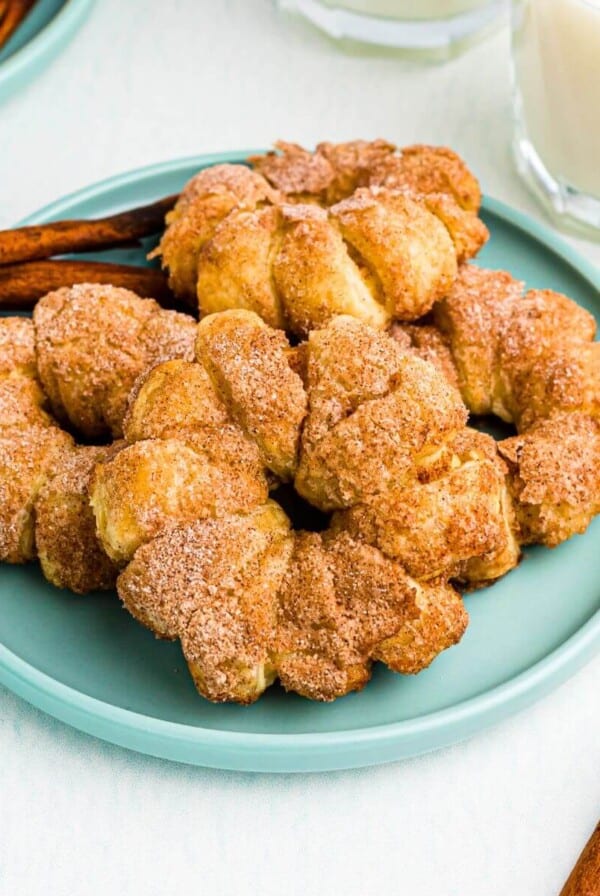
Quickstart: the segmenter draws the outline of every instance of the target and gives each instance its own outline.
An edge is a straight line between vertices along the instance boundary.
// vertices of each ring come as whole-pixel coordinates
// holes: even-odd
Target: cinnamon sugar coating
[[[28,318],[17,316],[8,316],[0,318],[0,379],[10,375],[20,375],[35,379],[37,375],[33,322]]]
[[[277,503],[269,502],[246,515],[227,516],[219,520],[194,521],[187,526],[174,529],[140,548],[118,581],[119,594],[128,610],[140,621],[164,638],[179,638],[195,684],[202,695],[213,701],[253,702],[274,679],[270,648],[273,643],[276,623],[276,598],[291,553],[293,538],[287,518]]]
[[[386,186],[394,189],[407,188],[416,193],[421,194],[445,195],[453,198],[461,209],[475,213],[479,210],[481,202],[481,192],[478,181],[458,154],[447,147],[437,147],[419,144],[402,148],[399,154],[389,154],[379,157],[371,167],[368,176],[368,182],[372,185]]]
[[[373,659],[383,662],[393,671],[403,674],[416,674],[428,667],[441,652],[457,644],[463,636],[469,621],[467,611],[459,594],[447,584],[431,582],[418,588],[415,597],[416,618],[409,618],[396,634],[380,643],[373,654]]]
[[[359,265],[364,265],[381,291],[380,300],[385,306],[391,319],[412,320],[421,316],[431,309],[434,302],[445,295],[452,285],[457,273],[456,252],[448,231],[439,218],[423,205],[406,195],[383,188],[360,188],[349,198],[332,207],[330,212],[351,252],[356,253]]]
[[[474,256],[490,236],[478,213],[481,202],[481,192],[477,180],[461,158],[449,148],[420,145],[407,146],[400,150],[383,140],[334,144],[321,142],[313,153],[296,145],[282,142],[276,143],[279,154],[271,153],[250,159],[255,169],[260,172],[290,200],[297,202],[313,202],[326,206],[345,200],[361,187],[380,188],[412,197],[440,219],[454,242],[458,261],[462,262]]]
[[[450,463],[451,456],[446,450],[446,444],[466,423],[466,410],[457,393],[431,365],[402,350],[396,342],[350,317],[338,317],[325,329],[311,332],[308,340],[307,385],[309,396],[309,411],[302,434],[300,462],[295,482],[296,490],[314,505],[326,511],[353,506],[398,484],[428,478]]]
[[[448,382],[458,388],[459,384],[457,371],[447,337],[437,327],[425,324],[421,325],[415,325],[394,323],[390,331],[390,335],[397,340],[402,348],[407,351],[412,351],[424,360],[428,361],[440,370]]]
[[[428,311],[435,300],[446,294],[456,276],[457,254],[448,230],[435,214],[408,196],[379,188],[361,189],[328,210],[305,204],[273,206],[255,210],[235,209],[221,222],[198,256],[197,296],[202,315],[231,308],[246,308],[259,314],[268,324],[302,334],[329,321],[335,314],[350,313],[375,326],[383,327],[393,318],[413,319]]]
[[[284,205],[282,209],[280,219],[281,236],[272,263],[273,282],[281,299],[288,329],[305,336],[311,329],[326,325],[336,314],[350,314],[377,328],[384,328],[389,320],[389,313],[382,302],[378,286],[366,266],[353,258],[337,224],[324,209],[308,205]]]
[[[595,321],[587,311],[565,296],[550,290],[532,290],[524,295],[522,283],[513,279],[508,273],[464,266],[450,294],[434,307],[434,317],[449,344],[457,371],[460,389],[467,406],[476,414],[492,413],[522,429],[554,412],[578,410],[598,414],[598,396],[600,392],[600,349],[592,341],[595,335]]]
[[[303,383],[288,362],[289,344],[283,332],[270,328],[253,312],[238,310],[208,316],[200,322],[196,342],[196,356],[208,374],[215,390],[233,419],[256,444],[265,464],[271,471],[284,480],[292,478],[296,469],[300,428],[306,414],[307,401]]]
[[[242,165],[218,165],[200,172],[187,184],[174,210],[168,214],[165,233],[154,255],[161,255],[174,293],[190,302],[196,295],[201,316],[237,307],[256,312],[270,325],[302,335],[325,324],[336,314],[350,313],[373,326],[385,328],[392,319],[413,320],[426,313],[450,289],[459,263],[474,256],[489,236],[477,214],[480,198],[478,183],[458,156],[445,148],[415,146],[399,151],[384,140],[320,144],[313,153],[284,141],[276,144],[279,152],[252,158],[253,171]]]
[[[34,503],[41,488],[57,471],[64,455],[72,450],[73,444],[71,437],[55,426],[34,423],[22,428],[0,427],[0,561],[12,563],[22,563],[35,557],[34,520]]]
[[[190,437],[185,442],[177,438],[138,440],[122,450],[112,459],[96,466],[90,489],[90,499],[96,519],[97,534],[104,549],[114,562],[122,564],[130,560],[137,548],[167,529],[193,520],[221,516],[228,513],[246,512],[265,501],[268,493],[265,476],[254,476],[240,465],[239,469],[232,468],[226,458],[210,459],[201,441],[195,446]]]
[[[30,320],[20,317],[0,317],[0,561],[12,563],[26,562],[35,556],[34,525],[35,521],[34,506],[39,491],[56,472],[64,457],[72,453],[73,439],[59,429],[45,409],[47,401],[38,381],[35,360],[34,328]]]
[[[0,428],[26,427],[31,424],[49,425],[53,422],[46,410],[47,400],[38,382],[35,349],[34,328],[30,319],[23,317],[0,317]]]
[[[434,651],[415,649],[411,660],[401,647],[388,653],[385,646],[409,625],[420,631],[424,643],[430,639],[429,625],[423,618],[419,603],[440,602],[446,592],[452,592],[461,608],[462,602],[449,586],[419,583],[409,577],[400,566],[387,559],[376,549],[351,539],[347,533],[334,534],[298,533],[291,561],[279,597],[277,636],[274,661],[280,680],[285,687],[312,699],[329,701],[363,687],[370,679],[372,659],[381,659],[391,667],[403,661],[415,671],[425,667],[434,657]],[[453,620],[445,638],[438,638],[436,654],[459,639],[466,624],[466,614],[463,608],[459,625]]]
[[[242,165],[223,164],[202,170],[186,184],[173,210],[167,214],[165,231],[159,245],[150,257],[161,256],[163,266],[169,271],[169,285],[175,294],[188,301],[191,307],[195,306],[198,259],[201,248],[213,235],[218,225],[235,208],[252,210],[262,203],[275,201],[276,194],[263,177]]]
[[[482,199],[478,182],[460,157],[449,148],[420,145],[409,146],[398,150],[392,143],[380,139],[368,142],[360,140],[336,144],[325,142],[319,144],[313,153],[296,144],[279,141],[275,144],[277,151],[249,159],[254,168],[281,192],[299,201],[310,199],[329,205],[346,198],[360,186],[374,185],[406,190],[421,194],[444,194],[452,197],[462,209],[477,213]]]
[[[489,238],[489,232],[484,223],[478,215],[464,209],[449,195],[442,193],[434,193],[422,195],[417,193],[410,193],[414,200],[419,202],[444,225],[453,243],[457,262],[461,264],[476,256],[480,250]]]
[[[231,420],[225,406],[216,393],[208,375],[201,364],[179,359],[175,359],[158,365],[139,378],[129,397],[128,409],[123,422],[124,437],[131,442],[149,438],[165,438],[187,429],[194,431],[218,428],[227,425]]]
[[[231,211],[221,222],[210,239],[204,245],[198,256],[196,289],[198,305],[202,315],[230,309],[241,308],[256,312],[270,326],[284,329],[287,325],[284,306],[272,275],[272,265],[281,236],[281,216],[278,208],[273,205],[252,210],[237,208]]]
[[[505,467],[497,456],[493,438],[466,429],[452,445],[452,461],[448,470],[437,478],[425,483],[414,482],[393,484],[388,490],[334,516],[332,524],[335,531],[347,531],[354,537],[376,546],[387,556],[400,562],[410,575],[422,580],[453,578],[477,587],[504,574],[516,565],[519,555],[511,503],[505,481]]]
[[[37,380],[28,376],[17,374],[10,376],[0,377],[0,428],[22,428],[34,424],[42,426],[49,426],[54,423],[45,409],[48,403],[46,398]]]
[[[276,151],[252,157],[248,160],[256,171],[260,173],[276,188],[289,198],[300,202],[315,201],[328,206],[347,197],[359,186],[364,185],[367,172],[394,151],[394,145],[379,139],[374,141],[357,140],[339,144],[324,142],[319,144],[314,153],[298,145],[284,141],[276,141]]]
[[[459,639],[467,619],[459,597],[446,585],[422,585],[410,579],[398,565],[384,558],[375,548],[355,542],[346,535],[292,534],[285,514],[273,501],[247,515],[197,522],[172,530],[139,549],[117,583],[120,596],[132,614],[161,637],[181,639],[183,651],[200,694],[214,701],[254,702],[278,675],[286,688],[316,700],[332,700],[364,685],[369,678],[372,655],[388,648],[391,661],[416,671],[428,664],[437,652]],[[439,621],[433,627],[421,608],[451,601],[453,614],[440,610],[447,624],[443,635]],[[392,648],[390,639],[402,635],[407,624],[419,635],[407,640],[406,651],[398,643]]]
[[[118,569],[101,547],[96,535],[95,517],[89,502],[89,485],[96,464],[113,457],[124,443],[115,443],[110,446],[90,446],[78,447],[62,455],[54,471],[54,476],[41,488],[35,503],[35,542],[38,556],[45,578],[54,585],[81,594],[114,588]]]
[[[195,323],[192,317],[163,309],[151,299],[141,299],[130,291],[116,287],[93,284],[78,284],[49,294],[39,301],[34,311],[38,370],[42,384],[59,419],[68,420],[87,437],[103,436],[108,432],[117,437],[122,436],[122,420],[126,409],[128,396],[137,377],[151,366],[170,357],[193,357]]]
[[[509,480],[520,530],[520,539],[524,544],[541,543],[553,547],[575,534],[583,533],[595,515],[600,512],[600,420],[581,413],[561,413],[548,419],[538,421],[522,434],[499,442],[499,452],[509,466]]]

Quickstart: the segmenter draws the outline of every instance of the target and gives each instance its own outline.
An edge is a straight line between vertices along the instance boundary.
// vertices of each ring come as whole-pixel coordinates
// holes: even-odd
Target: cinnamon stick
[[[181,306],[168,287],[166,275],[159,269],[90,261],[52,260],[0,266],[0,310],[29,310],[33,308],[37,300],[48,292],[63,287],[67,287],[82,282],[109,284],[127,288],[141,296],[155,298],[162,306],[172,308]]]
[[[158,232],[163,229],[165,216],[175,203],[177,196],[172,195],[147,205],[103,218],[88,220],[67,220],[0,231],[0,265],[38,260],[69,253],[113,248]]]
[[[5,45],[21,23],[27,14],[34,5],[37,0],[8,0],[3,6],[3,10],[0,20],[0,49]]]
[[[561,892],[560,896],[600,896],[600,821],[596,827]]]

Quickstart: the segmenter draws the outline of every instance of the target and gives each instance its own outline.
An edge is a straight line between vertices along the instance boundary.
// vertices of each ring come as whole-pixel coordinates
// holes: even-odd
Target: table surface
[[[599,815],[600,657],[537,706],[466,743],[413,760],[367,770],[312,776],[265,776],[224,773],[177,765],[137,755],[73,731],[0,689],[0,894],[54,895],[76,894],[166,894],[185,887],[216,896],[323,894],[405,893],[435,896],[555,896]],[[267,145],[279,136],[309,145],[319,140],[385,136],[398,143],[425,142],[449,144],[463,154],[480,177],[485,192],[543,218],[514,173],[509,150],[511,128],[507,34],[504,30],[445,67],[413,68],[393,58],[345,55],[307,26],[279,17],[269,0],[173,0],[169,3],[102,0],[67,50],[39,79],[0,106],[0,227],[8,225],[56,197],[123,170],[175,157],[225,149]],[[600,264],[600,245],[576,242],[581,252]]]

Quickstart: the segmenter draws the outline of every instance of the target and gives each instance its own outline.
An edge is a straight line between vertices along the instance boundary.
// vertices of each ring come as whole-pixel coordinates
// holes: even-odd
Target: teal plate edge
[[[25,44],[6,59],[0,66],[0,101],[17,91],[41,72],[71,39],[88,14],[95,0],[66,0],[65,4],[55,16]]]
[[[57,682],[0,645],[0,682],[28,702],[71,726],[117,745],[160,758],[221,769],[257,772],[310,772],[338,770],[380,764],[434,750],[465,739],[523,709],[550,692],[577,671],[600,650],[600,610],[575,633],[550,654],[510,680],[482,694],[426,716],[364,728],[321,733],[283,734],[242,733],[186,726],[137,713],[103,702]],[[186,158],[154,165],[112,177],[64,197],[27,217],[21,224],[39,223],[59,217],[72,202],[90,200],[108,191],[159,175],[226,162],[243,162],[248,155],[265,150],[236,151]],[[566,262],[595,289],[600,290],[600,272],[547,227],[499,201],[486,197],[482,207],[534,238]]]

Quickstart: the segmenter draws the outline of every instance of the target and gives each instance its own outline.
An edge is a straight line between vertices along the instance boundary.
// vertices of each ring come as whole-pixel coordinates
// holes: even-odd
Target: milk
[[[487,5],[488,0],[326,0],[325,5],[361,14],[384,17],[401,20],[423,20],[442,19],[461,14],[478,8]]]
[[[520,98],[521,125],[539,157],[554,179],[590,196],[600,198],[600,0],[527,0],[515,5],[515,25],[513,49],[517,91]]]
[[[438,61],[449,58],[465,49],[479,37],[490,31],[501,19],[506,0],[276,0],[280,9],[299,13],[336,40],[345,41],[355,48],[366,45],[397,51],[410,57]]]

